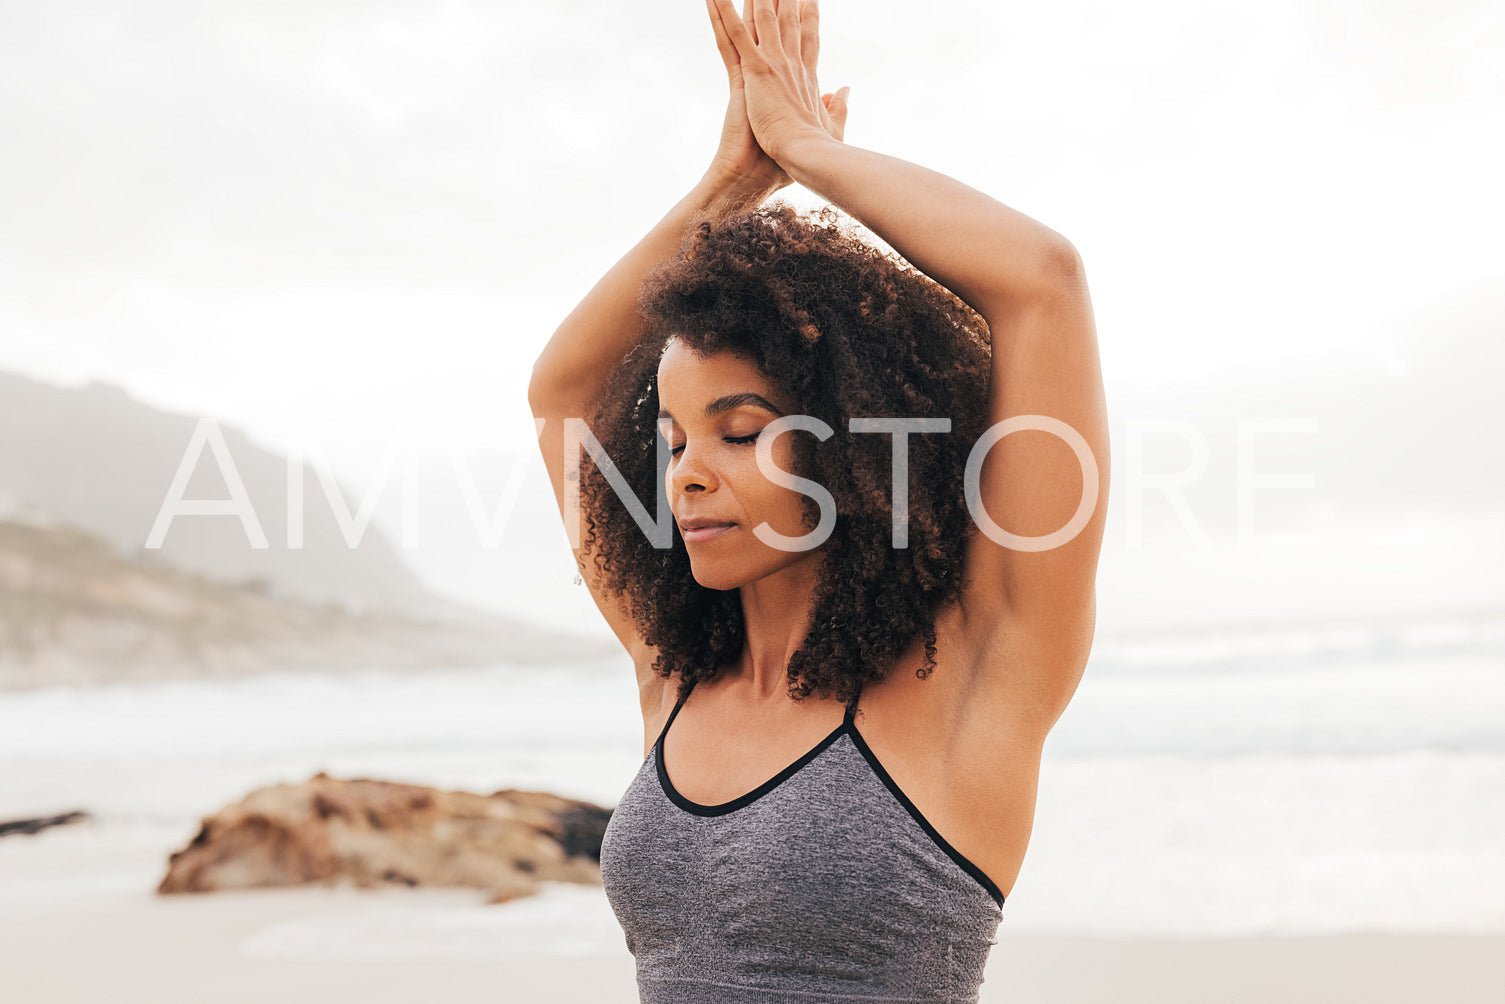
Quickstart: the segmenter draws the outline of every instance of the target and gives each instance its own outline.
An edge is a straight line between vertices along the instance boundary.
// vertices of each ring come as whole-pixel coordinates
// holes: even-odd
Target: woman
[[[728,0],[706,0],[732,90],[719,148],[702,181],[575,307],[537,361],[529,391],[545,457],[586,584],[637,668],[646,759],[614,813],[602,850],[603,881],[636,960],[642,1000],[738,1002],[782,999],[975,1000],[987,954],[1030,838],[1042,744],[1076,688],[1090,649],[1108,478],[1105,404],[1089,299],[1078,255],[1061,235],[967,186],[911,163],[843,144],[846,92],[821,95],[817,82],[818,17],[814,2],[750,0],[742,17]],[[907,265],[860,241],[831,210],[810,219],[764,197],[795,180],[854,217],[905,257]],[[652,524],[655,491],[673,514],[673,527]]]

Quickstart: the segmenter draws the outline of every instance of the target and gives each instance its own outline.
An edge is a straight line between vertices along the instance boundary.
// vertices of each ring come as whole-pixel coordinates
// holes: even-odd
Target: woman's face
[[[798,537],[810,532],[803,522],[803,494],[770,482],[756,463],[757,440],[764,427],[792,410],[794,404],[748,359],[725,351],[702,357],[678,339],[669,340],[658,367],[661,433],[669,443],[671,454],[666,477],[670,505],[687,549],[696,582],[708,588],[727,590],[754,582],[782,569],[812,561],[820,549],[796,553],[765,544],[752,531],[763,522],[785,536]],[[774,463],[785,472],[793,468],[792,438],[797,432],[779,436],[773,445]]]

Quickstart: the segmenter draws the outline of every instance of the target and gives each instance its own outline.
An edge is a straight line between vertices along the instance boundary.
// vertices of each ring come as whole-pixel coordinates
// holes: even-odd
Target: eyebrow
[[[751,392],[741,392],[723,396],[712,401],[705,407],[705,417],[712,417],[745,406],[755,406],[782,417],[783,412],[761,395]],[[673,419],[673,415],[666,409],[661,407],[658,415],[659,419]]]

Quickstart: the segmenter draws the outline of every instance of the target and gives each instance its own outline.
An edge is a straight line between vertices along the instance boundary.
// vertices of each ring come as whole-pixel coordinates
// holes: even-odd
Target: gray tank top
[[[1002,912],[1003,894],[985,874],[943,839],[892,780],[854,726],[858,694],[847,705],[844,721],[805,755],[750,793],[712,807],[687,800],[673,787],[663,763],[663,742],[685,699],[681,698],[610,818],[601,845],[600,865],[605,890],[635,960],[640,997],[644,1004],[743,1004],[830,999],[873,1002],[975,1002]]]

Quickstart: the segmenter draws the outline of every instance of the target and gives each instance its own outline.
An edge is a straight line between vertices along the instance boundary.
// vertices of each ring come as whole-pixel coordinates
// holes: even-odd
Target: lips
[[[694,530],[735,525],[734,521],[723,520],[707,517],[686,517],[678,520],[678,524],[682,530]]]
[[[705,517],[681,519],[678,523],[682,536],[687,543],[706,541],[722,535],[736,528],[736,523]]]

